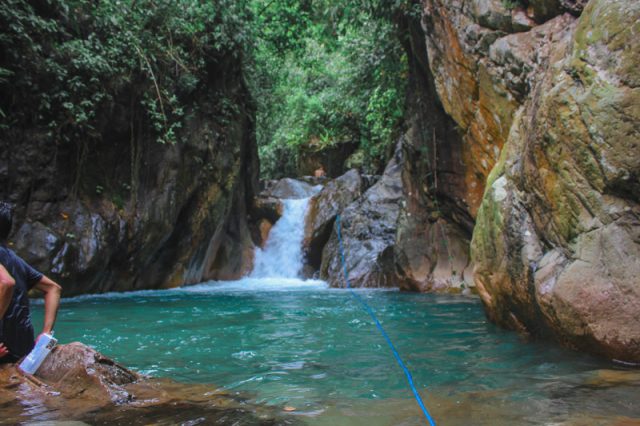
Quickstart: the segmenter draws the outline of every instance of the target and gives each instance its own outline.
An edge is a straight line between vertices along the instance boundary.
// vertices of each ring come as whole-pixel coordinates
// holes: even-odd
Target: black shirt
[[[13,362],[29,353],[34,345],[34,332],[31,320],[29,305],[28,291],[40,281],[43,276],[12,251],[4,246],[0,245],[0,262],[15,280],[15,285],[12,300],[4,316],[0,322],[0,342],[4,343],[11,354],[6,357],[0,358],[0,362]]]

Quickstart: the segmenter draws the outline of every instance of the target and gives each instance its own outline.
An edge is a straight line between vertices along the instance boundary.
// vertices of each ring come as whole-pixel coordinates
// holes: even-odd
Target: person
[[[3,325],[3,318],[9,306],[12,299],[14,286],[15,286],[15,281],[1,263],[0,266],[0,334],[2,333]],[[3,358],[10,353],[1,340],[0,339],[0,358]]]
[[[44,320],[41,334],[46,333],[51,333],[56,319],[61,292],[61,287],[55,282],[36,270],[7,247],[6,243],[11,229],[13,216],[11,205],[0,201],[0,363],[13,363],[29,353],[35,345],[34,336],[34,330],[31,319],[28,294],[29,290],[36,288],[44,293]]]

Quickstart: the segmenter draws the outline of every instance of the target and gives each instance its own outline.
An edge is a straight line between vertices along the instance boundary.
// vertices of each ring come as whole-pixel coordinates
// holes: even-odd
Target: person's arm
[[[0,321],[3,318],[12,300],[15,283],[14,279],[2,264],[0,264]]]
[[[36,288],[44,293],[44,322],[42,332],[41,334],[46,333],[50,334],[54,326],[57,314],[61,292],[61,287],[55,282],[43,275],[39,282],[34,286]]]
[[[3,265],[0,264],[0,327],[2,323],[2,320],[12,300],[15,283],[15,281]],[[9,354],[8,348],[0,341],[0,358],[2,358]],[[0,336],[2,331],[0,330]]]

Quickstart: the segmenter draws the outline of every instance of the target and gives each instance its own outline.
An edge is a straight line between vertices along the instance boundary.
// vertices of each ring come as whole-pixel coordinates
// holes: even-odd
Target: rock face
[[[406,110],[406,120],[408,129],[404,137],[403,149],[405,158],[402,174],[402,183],[405,201],[398,219],[394,250],[395,266],[398,284],[403,289],[415,291],[459,291],[473,286],[469,250],[469,243],[473,226],[473,220],[467,198],[469,192],[466,183],[469,167],[463,160],[463,141],[453,120],[447,115],[439,101],[434,78],[430,70],[424,31],[418,23],[408,22],[405,27],[410,36],[406,47],[409,58],[409,95]]]
[[[322,251],[331,234],[336,216],[340,212],[361,195],[363,184],[361,176],[357,170],[351,170],[340,177],[331,181],[317,194],[312,197],[310,201],[305,221],[305,232],[303,242],[303,248],[305,252],[306,263],[310,265],[313,270],[318,270],[321,264],[322,256]]]
[[[277,220],[282,216],[284,209],[284,205],[279,199],[269,196],[261,197],[255,197],[250,214],[251,220],[249,225],[254,243],[259,247],[263,248],[271,229]]]
[[[515,111],[527,98],[531,89],[532,79],[546,63],[555,42],[575,19],[569,15],[561,15],[527,31],[531,22],[523,27],[516,24],[516,17],[523,14],[527,16],[525,11],[517,8],[510,11],[505,9],[501,1],[478,0],[470,2],[472,7],[465,7],[468,2],[458,1],[425,0],[424,23],[429,65],[439,98],[446,113],[455,121],[462,139],[459,158],[464,166],[464,191],[462,200],[471,216],[475,217],[481,202],[487,177],[498,159],[502,148],[508,137]]]
[[[348,277],[352,287],[392,287],[397,285],[395,278],[393,250],[396,231],[396,222],[400,211],[403,195],[401,177],[403,158],[401,149],[397,149],[394,158],[387,166],[381,179],[354,202],[344,209],[341,214],[341,231]],[[323,251],[320,272],[321,278],[328,281],[333,287],[346,287],[344,277],[336,225],[334,224],[332,233]]]
[[[492,173],[474,232],[473,253],[477,265],[476,280],[489,316],[500,324],[538,334],[551,335],[571,346],[628,362],[640,362],[640,239],[640,132],[639,51],[635,42],[640,20],[640,4],[618,0],[591,0],[578,21],[560,32],[549,62],[536,84],[531,97],[518,111],[500,162]]]
[[[253,131],[252,108],[247,102],[249,95],[241,77],[240,60],[232,57],[210,58],[209,75],[203,76],[202,87],[190,100],[180,134],[182,140],[174,145],[156,143],[150,123],[138,118],[141,113],[131,106],[131,98],[140,89],[132,82],[122,90],[125,95],[113,99],[111,108],[96,111],[102,127],[95,129],[95,140],[91,140],[91,149],[81,140],[58,145],[50,141],[46,128],[11,128],[0,135],[0,198],[16,203],[16,219],[10,241],[16,251],[32,264],[61,283],[65,296],[86,293],[172,287],[212,279],[238,278],[251,268],[253,245],[246,221],[248,205],[257,189],[258,160]],[[221,112],[215,100],[222,96],[238,106],[220,122]]]
[[[422,27],[405,21],[410,77],[406,119],[408,130],[382,181],[342,211],[348,274],[354,286],[396,285],[405,289],[423,291],[449,291],[475,284],[491,319],[504,326],[537,335],[551,336],[569,346],[623,361],[640,362],[640,323],[637,316],[640,306],[640,170],[638,90],[640,54],[634,39],[640,29],[640,4],[618,0],[569,1],[549,0],[515,2],[512,7],[499,0],[424,0]],[[343,285],[335,229],[323,253],[321,274],[335,286]],[[468,249],[473,233],[472,254]]]
[[[274,411],[259,407],[249,407],[246,402],[219,391],[210,385],[189,385],[142,376],[123,367],[99,353],[79,343],[74,343],[56,347],[40,367],[35,376],[26,377],[12,365],[0,366],[0,402],[3,408],[2,423],[15,424],[31,421],[78,421],[90,424],[147,424],[152,418],[164,424],[222,423],[261,424],[295,424],[293,420],[278,418]]]
[[[473,278],[491,319],[502,325],[533,334],[552,337],[572,347],[630,362],[640,362],[640,322],[635,314],[640,307],[639,170],[640,102],[638,90],[640,54],[633,39],[639,29],[640,5],[620,0],[572,1],[554,0],[528,1],[526,10],[519,1],[510,7],[498,0],[425,0],[421,30],[408,25],[411,77],[403,184],[407,201],[398,218],[394,265],[402,287],[424,291],[451,285],[459,275],[464,281]],[[471,257],[467,250],[470,233],[474,232]],[[447,279],[438,278],[448,269]]]

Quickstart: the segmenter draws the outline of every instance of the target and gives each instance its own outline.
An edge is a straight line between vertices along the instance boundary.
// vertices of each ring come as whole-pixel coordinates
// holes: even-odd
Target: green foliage
[[[216,67],[227,58],[244,59],[244,70],[257,107],[256,130],[264,177],[273,177],[296,174],[297,158],[303,150],[319,150],[346,143],[360,147],[350,162],[371,172],[379,171],[401,129],[407,64],[394,22],[419,14],[420,1],[411,0],[5,0],[0,3],[0,107],[0,129],[25,128],[46,129],[53,144],[83,143],[85,153],[104,133],[114,108],[123,108],[132,113],[126,119],[135,120],[161,144],[179,143],[195,94],[205,88],[222,93],[209,101],[217,110],[218,125],[226,126],[239,111],[237,101],[224,97],[224,88],[209,88],[223,67]]]
[[[253,0],[252,7],[254,11],[257,31],[252,49],[253,62],[248,69],[252,91],[257,103],[257,135],[263,176],[271,178],[297,174],[296,161],[302,150],[318,150],[344,143],[354,143],[360,148],[349,164],[376,173],[386,162],[389,150],[401,130],[407,69],[405,54],[393,20],[399,15],[406,16],[419,10],[409,1],[347,1],[311,0],[300,2],[292,0]]]
[[[526,7],[526,4],[523,3],[522,0],[502,0],[501,2],[504,7],[508,10],[512,10],[518,8]]]
[[[217,0],[202,2],[195,0],[67,0],[51,0],[35,2],[24,0],[5,0],[0,5],[0,50],[5,53],[0,62],[0,126],[47,127],[54,143],[99,138],[99,111],[112,107],[115,99],[139,107],[155,132],[158,143],[174,143],[178,141],[185,107],[189,102],[189,97],[208,78],[207,64],[226,55],[239,55],[247,41],[249,10],[243,1]]]

